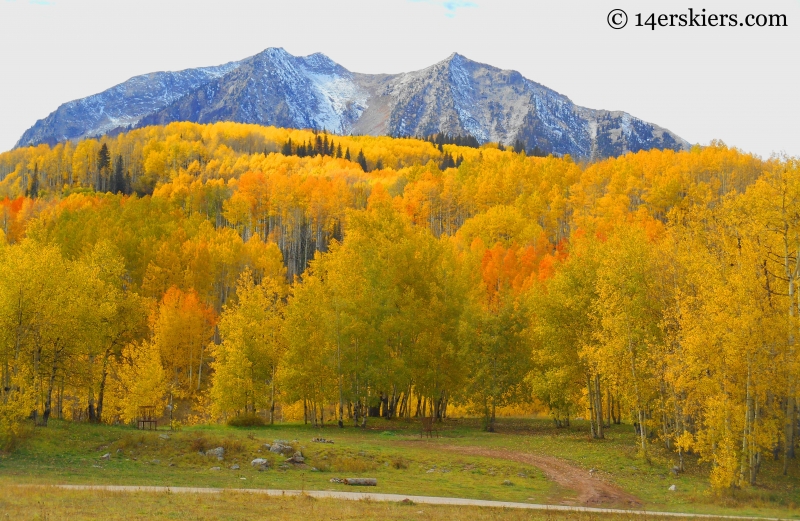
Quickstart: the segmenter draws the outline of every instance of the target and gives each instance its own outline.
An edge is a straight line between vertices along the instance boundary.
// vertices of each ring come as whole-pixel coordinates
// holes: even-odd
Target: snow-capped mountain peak
[[[600,111],[576,106],[565,96],[523,77],[520,73],[475,62],[455,52],[443,60],[421,70],[406,73],[373,75],[353,73],[320,52],[299,58],[279,47],[269,48],[249,58],[219,66],[142,75],[93,96],[66,103],[25,132],[16,146],[23,146],[79,139],[137,126],[183,121],[210,122],[226,120],[298,128],[314,128],[342,134],[356,133],[420,136],[440,132],[456,135],[472,135],[481,142],[494,141],[509,145],[520,139],[528,148],[561,155],[568,154],[583,158],[605,157],[648,148],[686,149],[688,143],[673,133],[623,112]]]

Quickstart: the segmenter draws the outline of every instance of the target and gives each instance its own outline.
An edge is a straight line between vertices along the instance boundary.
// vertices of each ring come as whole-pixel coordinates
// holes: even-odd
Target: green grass
[[[717,514],[760,515],[800,518],[800,478],[796,463],[788,477],[780,476],[776,463],[766,461],[759,486],[724,496],[713,496],[707,489],[707,468],[689,459],[686,472],[677,477],[671,476],[672,456],[655,444],[650,447],[648,460],[637,454],[635,435],[629,426],[616,426],[609,430],[606,440],[590,440],[585,426],[579,423],[569,429],[555,429],[549,421],[501,419],[497,434],[480,432],[478,420],[447,421],[439,439],[420,440],[417,422],[370,420],[369,429],[327,427],[323,430],[295,424],[248,428],[220,426],[198,426],[178,431],[141,432],[130,428],[54,422],[47,428],[39,428],[11,454],[0,455],[0,484],[102,484],[334,490],[355,490],[348,486],[329,482],[332,477],[376,477],[380,486],[367,490],[377,492],[542,503],[569,503],[576,495],[548,480],[539,469],[522,463],[484,457],[464,456],[438,448],[442,445],[468,445],[554,455],[586,469],[596,468],[600,476],[640,498],[647,509]],[[276,439],[288,440],[305,455],[307,466],[284,464],[284,458],[271,453],[263,445]],[[199,454],[198,450],[224,446],[227,452],[223,461]],[[272,461],[272,469],[258,472],[249,462],[258,456]],[[334,444],[311,443],[312,437],[333,438]],[[669,485],[676,484],[677,492],[668,492]],[[112,454],[109,460],[100,459],[104,453]],[[168,440],[160,439],[160,433],[170,435]]]
[[[159,519],[205,521],[246,521],[265,519],[272,521],[323,520],[383,521],[388,520],[417,521],[598,521],[629,521],[647,519],[640,516],[581,513],[532,511],[456,506],[443,506],[396,502],[340,501],[329,499],[315,499],[307,496],[295,497],[269,497],[232,492],[217,494],[124,493],[101,491],[80,491],[27,487],[0,487],[0,519],[47,521],[65,519],[72,521],[117,520],[146,520]],[[670,518],[678,521],[686,518]]]

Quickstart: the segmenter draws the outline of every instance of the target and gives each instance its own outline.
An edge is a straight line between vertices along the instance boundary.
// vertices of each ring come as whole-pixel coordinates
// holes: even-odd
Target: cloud
[[[28,4],[29,3],[31,4],[44,6],[53,5],[54,3],[53,1],[43,0],[29,0]]]
[[[408,0],[415,3],[423,3],[440,6],[445,9],[445,15],[449,18],[454,18],[458,9],[464,8],[477,7],[477,3],[469,0]]]

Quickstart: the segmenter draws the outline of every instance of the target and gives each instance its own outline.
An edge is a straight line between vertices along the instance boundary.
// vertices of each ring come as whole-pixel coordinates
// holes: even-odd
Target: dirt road
[[[622,505],[630,507],[641,506],[640,500],[617,486],[603,481],[598,477],[590,475],[588,471],[555,457],[518,452],[502,449],[492,449],[483,447],[447,445],[443,446],[437,445],[437,449],[442,449],[460,454],[508,460],[535,466],[544,472],[548,478],[565,488],[578,492],[578,504],[590,506],[607,505]]]

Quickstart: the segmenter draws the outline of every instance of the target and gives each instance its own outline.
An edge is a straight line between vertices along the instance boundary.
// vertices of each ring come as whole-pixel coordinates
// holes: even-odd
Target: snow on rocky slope
[[[102,93],[64,104],[44,120],[40,120],[23,135],[17,146],[56,142],[103,134],[125,128],[187,120],[199,122],[232,121],[300,128],[313,128],[340,134],[419,136],[440,132],[474,136],[481,142],[494,141],[509,145],[520,138],[530,150],[537,147],[544,152],[586,158],[615,156],[630,151],[653,148],[684,149],[689,144],[672,132],[619,111],[594,110],[574,105],[567,97],[525,78],[516,71],[503,70],[470,60],[457,54],[419,71],[390,75],[354,74],[320,53],[298,58],[279,48],[270,48],[250,58],[216,67],[156,73],[135,77]]]

